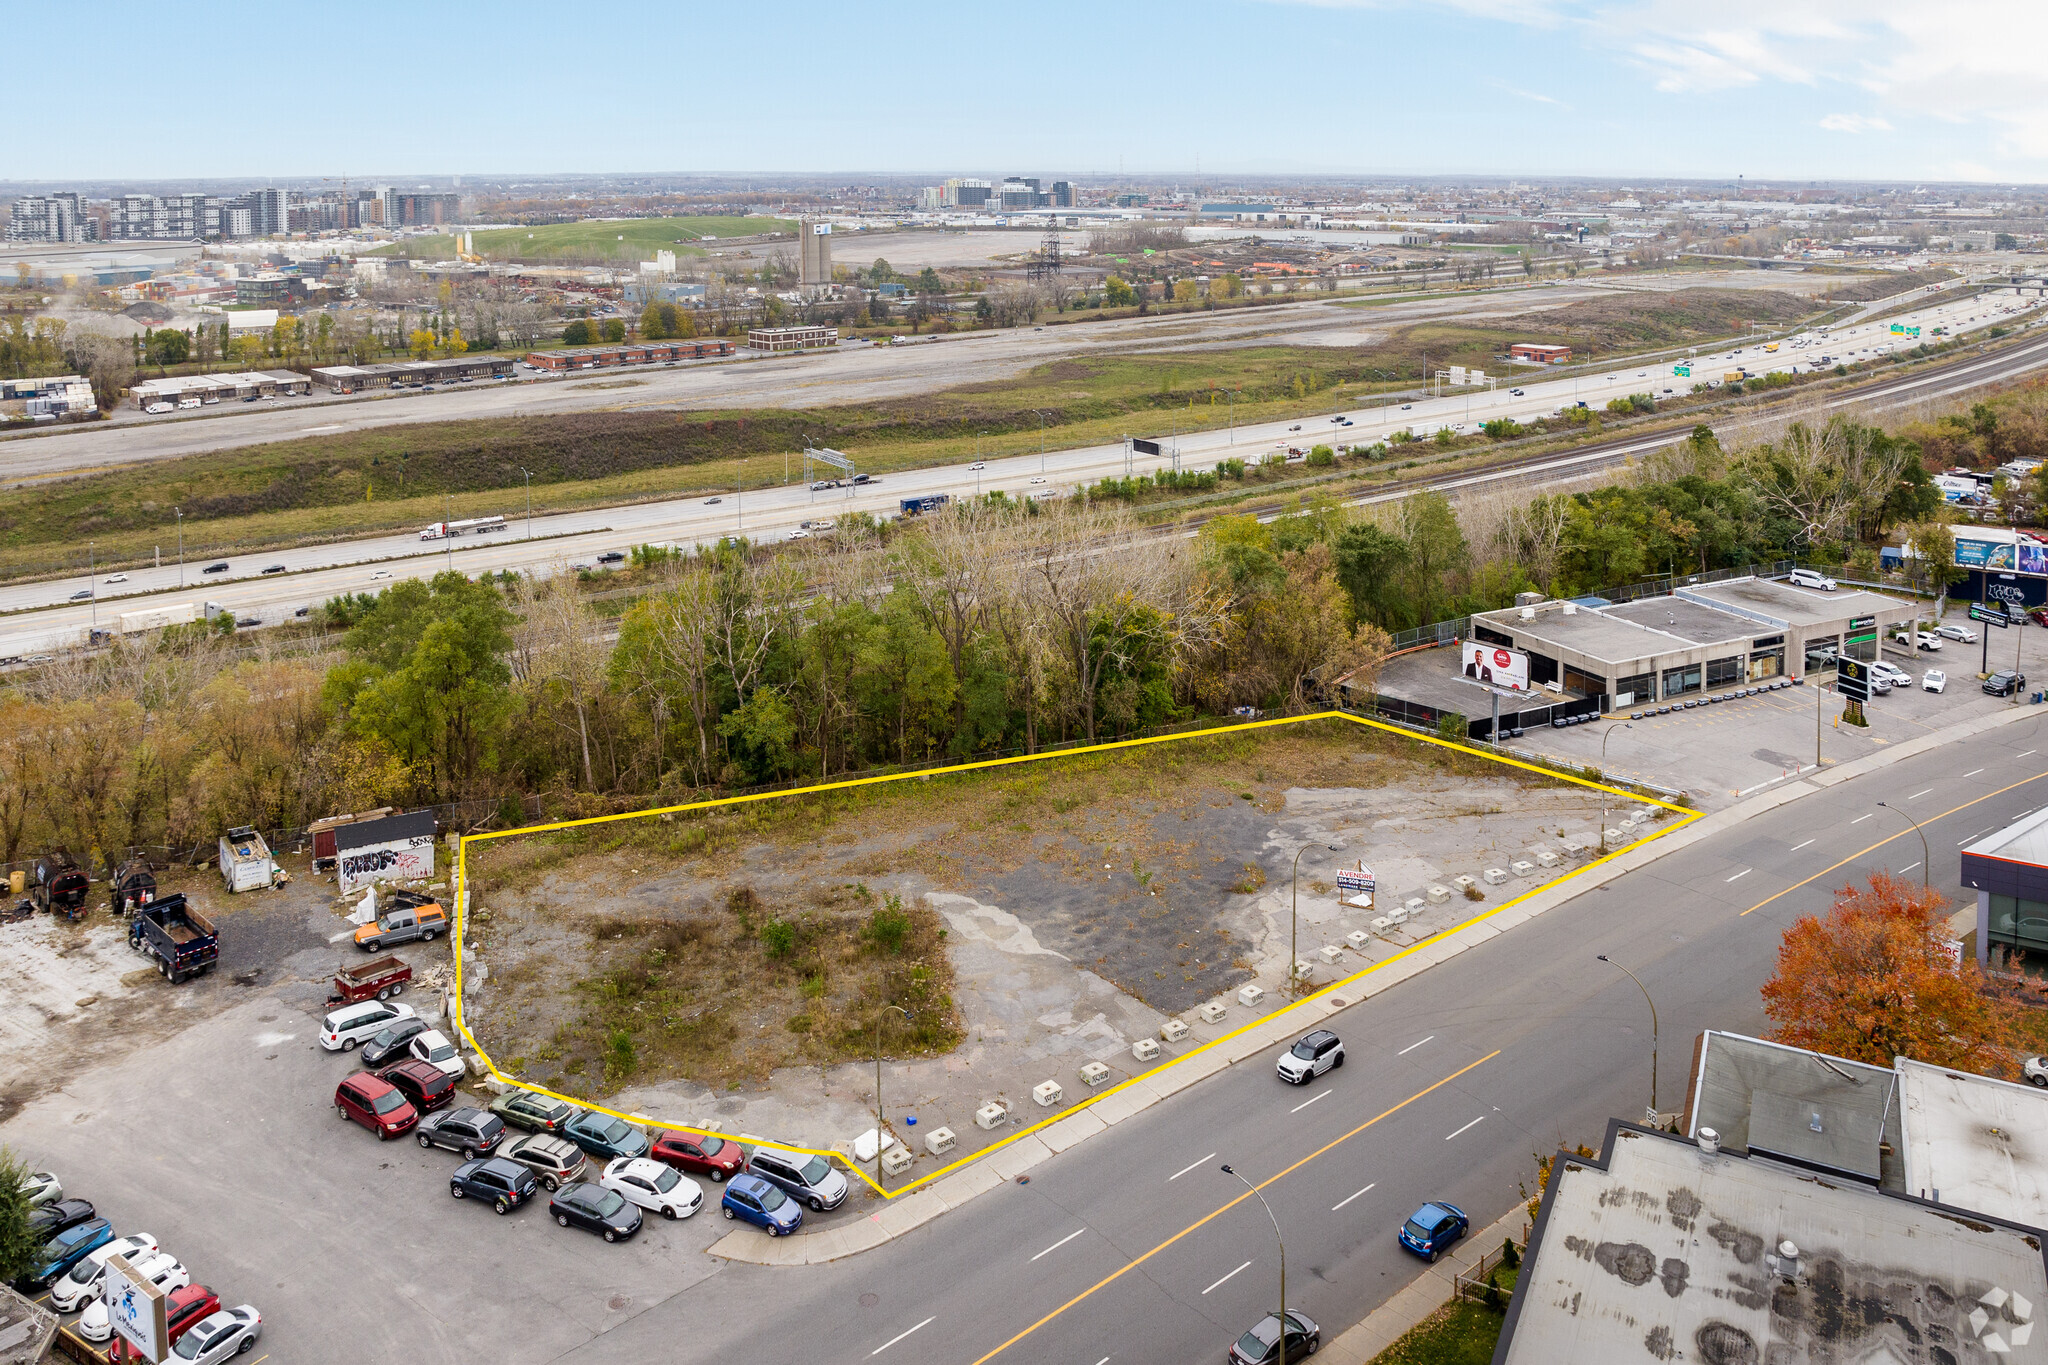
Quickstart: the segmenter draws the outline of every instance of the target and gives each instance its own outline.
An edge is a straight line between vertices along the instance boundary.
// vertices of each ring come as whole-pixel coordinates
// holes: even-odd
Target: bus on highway
[[[505,530],[508,524],[503,516],[488,516],[479,518],[435,523],[428,526],[419,534],[422,541],[472,534],[484,534]]]

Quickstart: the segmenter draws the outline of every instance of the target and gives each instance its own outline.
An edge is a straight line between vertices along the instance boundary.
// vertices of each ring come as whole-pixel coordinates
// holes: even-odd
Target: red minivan
[[[663,1131],[654,1141],[649,1155],[687,1174],[702,1174],[717,1183],[741,1172],[747,1154],[738,1143],[715,1136],[706,1136],[686,1131]]]
[[[371,1073],[364,1072],[347,1077],[338,1085],[335,1101],[338,1112],[344,1120],[354,1120],[378,1135],[381,1140],[401,1135],[413,1129],[419,1121],[419,1113],[401,1092],[389,1082]]]

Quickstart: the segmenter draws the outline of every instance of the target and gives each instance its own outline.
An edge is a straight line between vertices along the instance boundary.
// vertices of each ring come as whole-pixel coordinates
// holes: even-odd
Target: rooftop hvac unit
[[[1568,602],[1563,605],[1563,613],[1568,616],[1577,614],[1577,604]]]
[[[1519,616],[1521,620],[1527,621],[1534,620],[1536,613],[1534,607],[1529,606],[1525,606],[1519,609]]]

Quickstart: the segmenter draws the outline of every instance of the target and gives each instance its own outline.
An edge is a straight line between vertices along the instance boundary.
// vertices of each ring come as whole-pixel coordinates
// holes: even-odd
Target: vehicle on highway
[[[810,491],[826,491],[842,486],[838,480],[828,479],[822,479],[813,482],[810,486]]]
[[[848,1180],[825,1157],[770,1148],[755,1149],[747,1165],[748,1172],[777,1186],[815,1212],[821,1212],[838,1207],[845,1199],[849,1190]]]
[[[1469,1230],[1469,1219],[1459,1208],[1445,1201],[1438,1200],[1423,1204],[1402,1226],[1398,1235],[1400,1246],[1433,1262]]]
[[[287,572],[287,566],[281,563],[266,566],[260,573],[265,576]]]
[[[1510,390],[1511,396],[1520,397],[1526,396],[1524,390],[1520,388],[1515,388]]]
[[[2040,1055],[2030,1055],[2023,1064],[2023,1078],[2028,1082],[2038,1087],[2048,1088],[2048,1058]]]
[[[1233,1344],[1228,1354],[1229,1365],[1283,1365],[1280,1343],[1280,1320],[1277,1314],[1268,1313]],[[1298,1312],[1289,1309],[1284,1365],[1291,1365],[1314,1354],[1320,1347],[1320,1329],[1315,1322]]]
[[[333,1010],[323,1018],[320,1039],[323,1049],[331,1051],[351,1051],[360,1043],[373,1039],[384,1029],[400,1020],[415,1017],[415,1011],[407,1004],[371,1000]]]
[[[722,497],[713,497],[704,501],[703,505],[708,506],[722,503]]]
[[[680,1130],[663,1131],[654,1141],[650,1154],[654,1160],[666,1163],[688,1174],[704,1175],[717,1184],[741,1172],[746,1163],[746,1151],[737,1143],[724,1138]]]
[[[1403,411],[1408,411],[1412,409],[1413,404],[1402,404],[1400,410]]]
[[[573,1141],[589,1155],[608,1161],[619,1157],[640,1157],[648,1154],[651,1145],[645,1133],[621,1119],[595,1111],[583,1110],[569,1120],[562,1129],[563,1135]]]
[[[190,1285],[173,1292],[165,1302],[166,1340],[172,1347],[169,1361],[190,1360],[190,1356],[181,1356],[178,1348],[194,1327],[221,1309],[217,1296],[205,1285]],[[141,1362],[150,1359],[124,1337],[116,1340],[109,1346],[106,1358],[110,1365],[126,1365],[130,1362]]]
[[[500,1155],[503,1159],[516,1162],[533,1172],[543,1188],[550,1192],[581,1179],[587,1168],[587,1158],[580,1148],[568,1140],[542,1133],[524,1135],[501,1149]]]
[[[1048,480],[1042,476],[1035,476],[1028,481],[1032,485],[1044,485]]]
[[[95,1205],[83,1199],[64,1199],[45,1203],[32,1211],[27,1218],[28,1232],[36,1238],[46,1239],[69,1228],[92,1220],[96,1215]]]
[[[157,1252],[130,1263],[137,1277],[167,1294],[186,1288],[190,1283],[190,1273],[173,1255]],[[80,1319],[73,1327],[88,1341],[97,1344],[107,1342],[113,1335],[111,1317],[104,1300],[96,1300],[86,1305]]]
[[[379,1070],[376,1074],[399,1090],[418,1113],[425,1115],[448,1105],[454,1099],[456,1078],[436,1065],[413,1057],[408,1057]]]
[[[2025,688],[2026,684],[2025,674],[2010,670],[2000,670],[1991,674],[1982,684],[1982,691],[1987,694],[1997,696],[2011,695]]]
[[[1921,685],[1925,691],[1937,693],[1945,692],[1946,678],[1945,672],[1938,670],[1929,670],[1922,676]]]
[[[692,1216],[702,1204],[702,1189],[671,1166],[647,1157],[617,1159],[607,1164],[597,1182],[603,1187],[617,1192],[641,1208],[657,1212],[671,1220]]]
[[[371,576],[372,581],[377,580],[389,579],[393,577],[392,571],[386,570],[376,570]]]
[[[506,1134],[505,1124],[497,1116],[473,1107],[464,1107],[443,1112],[420,1122],[415,1138],[423,1148],[439,1147],[457,1151],[467,1160],[494,1154]]]
[[[461,1199],[473,1197],[490,1203],[497,1214],[506,1215],[537,1194],[538,1183],[534,1173],[522,1165],[497,1157],[466,1160],[451,1176],[450,1191],[452,1198]]]
[[[640,1209],[615,1191],[586,1182],[572,1185],[553,1195],[548,1208],[558,1225],[565,1227],[576,1226],[599,1234],[609,1243],[632,1237],[641,1228],[643,1219]]]
[[[467,1069],[452,1042],[437,1030],[429,1029],[414,1037],[407,1047],[411,1057],[434,1067],[454,1079],[461,1079]]]
[[[378,951],[390,945],[417,940],[431,941],[447,927],[447,912],[438,901],[415,893],[397,892],[391,895],[388,908],[374,921],[357,929],[352,937],[356,945],[365,952]]]
[[[407,1054],[407,1046],[412,1038],[428,1029],[429,1023],[416,1015],[395,1021],[362,1044],[361,1060],[366,1067],[377,1069],[399,1060]]]
[[[92,589],[81,589],[70,596],[69,601],[75,601],[88,600],[94,596]]]
[[[1344,1048],[1337,1035],[1327,1030],[1315,1030],[1305,1035],[1277,1060],[1276,1070],[1281,1079],[1295,1085],[1306,1084],[1315,1077],[1342,1065],[1344,1060]]]
[[[1802,568],[1794,568],[1787,576],[1787,582],[1794,586],[1829,592],[1835,591],[1837,587],[1836,581],[1813,570]]]
[[[396,1086],[374,1074],[365,1072],[346,1077],[337,1087],[334,1103],[342,1120],[357,1122],[377,1135],[380,1141],[394,1137],[414,1128],[420,1121],[419,1112]]]
[[[521,1090],[512,1090],[492,1100],[489,1109],[509,1126],[529,1132],[557,1133],[579,1112],[575,1106],[548,1096]]]
[[[602,565],[622,563],[627,558],[623,552],[615,551],[609,551],[598,555],[597,562]]]
[[[230,566],[228,562],[222,561],[206,566],[201,572],[209,575],[227,572]]]
[[[978,471],[985,470],[987,464],[983,461],[977,460],[969,466],[970,471]]]
[[[32,1255],[29,1269],[16,1285],[25,1292],[34,1293],[65,1275],[79,1262],[92,1252],[114,1240],[114,1231],[109,1220],[97,1218],[67,1228],[50,1237]]]
[[[803,1221],[803,1209],[779,1187],[757,1176],[740,1174],[728,1183],[721,1201],[721,1212],[726,1219],[744,1221],[762,1229],[772,1237],[794,1233]]]
[[[1975,631],[1965,626],[1954,623],[1946,623],[1937,627],[1935,633],[1943,638],[1961,643],[1970,644],[1977,643],[1979,637]]]
[[[178,1341],[167,1360],[166,1365],[215,1365],[252,1350],[261,1332],[261,1317],[253,1305],[244,1304],[233,1309],[221,1309],[191,1327]]]
[[[132,1263],[158,1251],[156,1237],[146,1233],[137,1233],[112,1240],[91,1252],[53,1283],[50,1290],[50,1306],[60,1313],[77,1312],[89,1299],[96,1298],[107,1260],[116,1254],[126,1256]]]
[[[1299,424],[1294,424],[1287,429],[1291,432],[1298,432],[1302,430],[1302,426]]]
[[[116,573],[106,577],[104,581],[108,584],[116,584],[128,582],[128,576],[124,573]]]

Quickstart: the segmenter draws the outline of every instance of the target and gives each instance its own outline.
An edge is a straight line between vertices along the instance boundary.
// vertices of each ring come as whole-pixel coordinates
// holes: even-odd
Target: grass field
[[[705,254],[695,243],[706,236],[725,238],[796,230],[796,221],[766,217],[694,216],[651,219],[599,220],[474,232],[473,241],[478,253],[491,260],[533,262],[565,262],[619,258],[644,259],[660,248],[675,251],[679,256]],[[442,259],[455,255],[455,238],[448,235],[409,239],[376,249],[372,255]]]

